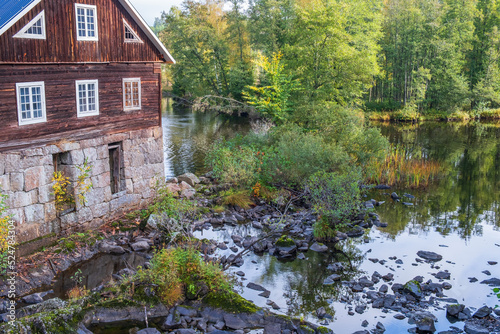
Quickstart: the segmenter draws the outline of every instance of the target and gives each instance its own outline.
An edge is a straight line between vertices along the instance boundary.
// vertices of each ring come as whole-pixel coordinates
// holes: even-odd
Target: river
[[[276,312],[297,316],[319,323],[313,314],[322,305],[334,318],[326,325],[338,333],[350,333],[362,329],[361,324],[366,319],[370,331],[379,320],[389,333],[402,333],[413,327],[407,320],[395,320],[393,310],[385,314],[381,309],[367,308],[361,315],[352,311],[357,304],[361,304],[360,294],[354,294],[341,283],[327,286],[321,283],[330,274],[326,268],[329,263],[340,261],[353,266],[341,279],[350,280],[365,275],[369,277],[376,271],[383,275],[393,273],[395,282],[403,284],[417,275],[437,281],[431,274],[441,271],[450,271],[452,288],[444,292],[447,297],[454,298],[469,307],[476,308],[486,305],[494,307],[499,302],[489,286],[479,283],[486,278],[500,277],[500,265],[490,265],[487,261],[499,261],[500,247],[500,123],[435,123],[428,122],[420,124],[376,124],[392,144],[403,144],[415,153],[437,161],[445,168],[446,174],[423,190],[391,189],[399,194],[409,193],[415,196],[413,208],[393,201],[382,190],[372,190],[366,197],[386,202],[375,210],[388,225],[384,228],[373,227],[363,237],[342,242],[336,247],[344,251],[320,254],[310,251],[305,254],[308,259],[283,262],[267,254],[260,256],[253,254],[247,256],[243,267],[236,269],[246,272],[244,285],[250,281],[260,284],[272,292],[271,299],[281,308]],[[167,177],[178,175],[188,171],[200,174],[205,172],[203,161],[206,150],[214,140],[250,131],[245,120],[193,112],[188,110],[168,110],[163,117],[165,152],[165,168]],[[247,226],[242,225],[223,231],[203,231],[203,237],[230,241],[230,234],[248,235],[256,232]],[[436,324],[437,332],[448,330],[452,324],[446,317],[445,303],[439,303],[438,307],[429,309],[439,318]],[[433,251],[443,256],[443,260],[434,265],[414,261],[419,250]],[[252,290],[243,287],[242,295],[265,308],[267,299],[259,296]],[[478,282],[470,282],[472,277],[477,278]],[[373,259],[383,260],[376,263]]]

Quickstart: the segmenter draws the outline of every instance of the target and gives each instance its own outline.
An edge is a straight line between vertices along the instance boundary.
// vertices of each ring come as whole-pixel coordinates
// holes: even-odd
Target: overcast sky
[[[155,17],[161,17],[161,14],[163,11],[168,12],[171,6],[179,6],[182,2],[182,0],[129,0],[132,4],[146,21],[149,25],[153,25]]]

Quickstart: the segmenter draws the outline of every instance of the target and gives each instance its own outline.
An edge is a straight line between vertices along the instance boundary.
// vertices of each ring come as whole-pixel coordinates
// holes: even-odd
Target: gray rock
[[[436,330],[433,319],[428,317],[424,317],[426,318],[419,319],[416,323],[417,329],[422,332],[435,332]]]
[[[318,318],[322,319],[327,313],[324,307],[321,307],[316,310],[316,314]]]
[[[396,194],[398,193],[395,192],[391,193],[390,197],[394,200],[400,199],[400,197]]]
[[[242,319],[239,315],[240,314],[233,314],[228,313],[224,314],[224,319],[225,323],[228,328],[236,330],[243,329],[247,327],[247,323],[244,321]]]
[[[181,328],[176,331],[177,334],[195,334],[197,333],[194,329],[188,328]]]
[[[382,333],[386,331],[385,327],[381,322],[377,322],[376,326],[375,328],[378,333]]]
[[[447,315],[457,318],[459,313],[463,311],[465,307],[465,305],[461,304],[454,304],[450,305],[447,305],[446,307]]]
[[[35,293],[23,297],[22,300],[24,303],[29,304],[38,304],[43,302],[43,299],[40,293]]]
[[[328,247],[326,245],[315,242],[310,246],[310,250],[317,252],[324,252],[328,251]]]
[[[116,245],[112,245],[106,242],[103,242],[99,244],[99,248],[98,246],[100,252],[112,254],[121,254],[125,253],[125,251],[123,247]]]
[[[495,265],[499,262],[495,261],[488,261],[486,262],[490,265]]]
[[[330,285],[335,283],[333,282],[340,281],[341,277],[341,276],[337,274],[333,274],[329,276],[323,281],[324,286],[325,285]]]
[[[437,273],[434,276],[439,279],[450,279],[450,275],[451,276],[449,272],[441,271]]]
[[[148,242],[144,241],[138,241],[140,242],[136,242],[132,244],[131,243],[131,248],[135,251],[148,251],[150,248],[150,246]]]
[[[500,279],[496,278],[489,278],[491,279],[484,280],[479,283],[484,284],[488,284],[490,286],[500,286]]]
[[[94,334],[91,331],[86,328],[83,324],[79,324],[78,328],[76,333],[79,334]]]
[[[139,334],[160,334],[162,333],[157,330],[158,329],[152,328],[148,328],[140,330],[136,333]]]
[[[192,187],[193,187],[197,184],[201,182],[200,181],[198,177],[192,173],[186,173],[176,177],[177,178],[179,183],[183,181],[190,185]]]
[[[478,318],[483,318],[491,314],[492,310],[491,308],[487,306],[484,306],[480,308],[473,314],[473,317]]]
[[[442,256],[434,252],[428,251],[418,251],[417,254],[420,257],[425,259],[429,261],[436,262],[442,260]]]
[[[266,291],[268,290],[263,287],[263,286],[253,283],[254,282],[249,282],[246,287],[253,290],[260,291]]]
[[[181,327],[181,319],[180,315],[176,312],[175,308],[170,311],[161,327],[162,330],[169,330],[176,329],[180,327]]]
[[[465,333],[470,334],[489,334],[490,332],[488,329],[481,326],[479,324],[471,323],[467,322],[464,327]]]
[[[182,306],[178,306],[177,305],[176,310],[181,316],[185,316],[193,318],[197,316],[197,310],[193,308]]]

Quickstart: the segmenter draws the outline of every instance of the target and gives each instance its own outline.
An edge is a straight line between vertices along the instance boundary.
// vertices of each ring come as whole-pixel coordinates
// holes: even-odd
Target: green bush
[[[193,247],[177,248],[163,249],[155,254],[151,262],[151,268],[146,270],[139,270],[137,276],[140,281],[150,283],[157,286],[159,298],[165,304],[169,306],[174,304],[185,296],[192,298],[202,298],[206,296],[215,296],[227,294],[231,294],[235,282],[227,274],[223,272],[219,266],[213,263],[203,261],[197,249]]]
[[[314,174],[310,179],[308,183],[308,189],[309,197],[313,205],[315,212],[321,217],[319,218],[329,222],[330,226],[334,228],[346,222],[352,217],[359,212],[360,206],[360,190],[359,186],[360,172],[354,169],[352,171],[341,174],[334,172],[333,173],[321,172]]]
[[[238,137],[228,141],[222,140],[215,143],[211,150],[207,153],[205,161],[207,166],[212,170],[213,176],[223,182],[242,185],[246,186],[250,186],[254,184],[257,178],[258,159],[252,147],[241,143],[242,138]]]

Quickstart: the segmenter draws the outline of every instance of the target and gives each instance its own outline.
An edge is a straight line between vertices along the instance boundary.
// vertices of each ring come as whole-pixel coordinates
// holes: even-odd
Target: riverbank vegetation
[[[241,0],[222,1],[205,0],[201,1],[187,1],[163,14],[156,26],[159,36],[172,52],[177,61],[168,76],[173,80],[172,95],[192,101],[205,96],[216,96],[233,99],[254,107],[265,115],[269,114],[264,104],[254,105],[257,100],[266,100],[269,106],[279,106],[278,118],[303,106],[312,108],[325,101],[343,106],[357,106],[370,113],[370,117],[402,121],[431,119],[498,118],[500,103],[498,40],[499,13],[497,0],[474,0],[464,4],[452,0],[440,1],[415,0],[405,1],[358,0],[354,1],[338,0],[325,1],[309,0],[254,0],[247,5]],[[221,110],[222,99],[213,99],[211,103],[205,101],[204,107],[216,106]],[[275,76],[263,75],[267,71]],[[286,106],[279,103],[288,100]]]

